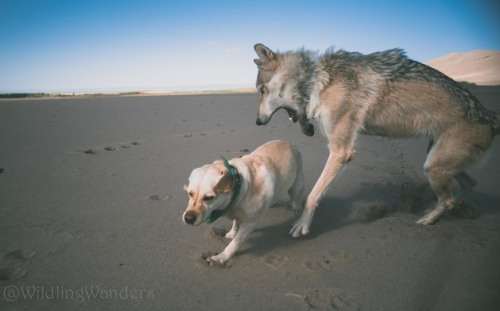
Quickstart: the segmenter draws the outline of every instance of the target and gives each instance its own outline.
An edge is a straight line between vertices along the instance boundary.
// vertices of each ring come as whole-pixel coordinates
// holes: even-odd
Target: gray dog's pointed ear
[[[256,52],[259,57],[259,59],[254,59],[255,64],[260,67],[274,60],[275,60],[275,53],[270,49],[262,44],[259,43],[254,46],[254,48]]]

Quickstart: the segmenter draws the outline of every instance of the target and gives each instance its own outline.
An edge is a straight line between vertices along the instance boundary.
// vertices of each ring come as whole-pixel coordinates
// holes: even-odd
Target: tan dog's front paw
[[[232,240],[235,236],[237,232],[237,230],[231,230],[225,234],[225,238],[230,239]]]
[[[238,231],[239,227],[239,225],[237,221],[235,220],[233,220],[233,223],[231,228],[229,232],[226,233],[225,238],[230,239],[232,240],[236,235]]]
[[[221,254],[213,256],[206,258],[207,263],[212,266],[216,265],[217,266],[224,267],[226,263],[230,258],[226,258],[221,252]]]

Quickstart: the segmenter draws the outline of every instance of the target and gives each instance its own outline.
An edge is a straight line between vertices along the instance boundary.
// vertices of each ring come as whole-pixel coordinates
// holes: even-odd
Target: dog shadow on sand
[[[344,199],[326,195],[321,201],[317,209],[308,235],[299,239],[312,239],[355,223],[369,223],[399,213],[415,215],[415,221],[427,212],[434,208],[437,200],[429,186],[425,181],[417,181],[417,182],[398,187],[390,186],[381,183],[365,184],[351,195]],[[252,234],[246,242],[247,246],[242,248],[238,253],[239,256],[247,253],[251,253],[259,256],[268,255],[281,248],[286,248],[297,244],[295,240],[289,236],[289,230],[297,218],[291,215],[283,221],[265,226],[259,226]],[[456,219],[474,219],[479,217],[479,210],[475,206],[488,205],[496,200],[493,196],[478,192],[473,192],[461,206],[457,207],[446,214],[445,219],[451,220]],[[279,206],[271,208],[287,208]],[[487,213],[491,212],[488,208]]]
[[[347,226],[358,223],[368,223],[375,222],[383,218],[398,217],[397,213],[410,215],[410,219],[406,217],[402,217],[408,221],[413,217],[415,221],[435,207],[437,200],[428,183],[420,178],[411,181],[399,182],[365,182],[351,193],[341,198],[337,197],[334,193],[326,195],[320,202],[312,222],[309,234],[298,239],[299,240],[311,240]],[[290,238],[289,231],[298,217],[293,215],[288,206],[274,206],[267,212],[272,214],[270,218],[260,224],[237,253],[237,257],[247,254],[261,257],[265,264],[277,268],[285,266],[290,258],[282,254],[278,254],[280,250],[297,247],[297,239]],[[497,197],[475,190],[467,196],[463,204],[446,213],[439,221],[454,221],[466,219],[474,219],[483,214],[488,214],[500,212],[496,207]],[[222,238],[228,229],[215,226],[211,229],[214,234],[222,243],[227,244],[229,240]],[[453,191],[457,193],[458,187]]]

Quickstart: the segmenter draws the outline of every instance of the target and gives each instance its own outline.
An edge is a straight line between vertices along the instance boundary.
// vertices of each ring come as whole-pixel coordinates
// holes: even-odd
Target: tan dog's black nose
[[[184,218],[184,222],[187,224],[193,225],[196,221],[197,217],[197,214],[195,212],[189,211],[185,213]]]

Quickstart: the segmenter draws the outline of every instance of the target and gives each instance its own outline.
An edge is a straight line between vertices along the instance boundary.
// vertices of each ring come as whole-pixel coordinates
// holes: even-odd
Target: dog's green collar
[[[228,205],[223,209],[213,211],[207,218],[205,221],[208,224],[210,224],[225,214],[233,205],[241,189],[241,180],[240,176],[235,168],[229,164],[228,160],[221,155],[221,159],[222,159],[224,164],[231,174],[235,183],[231,199]]]

